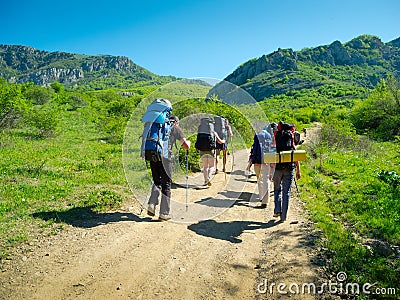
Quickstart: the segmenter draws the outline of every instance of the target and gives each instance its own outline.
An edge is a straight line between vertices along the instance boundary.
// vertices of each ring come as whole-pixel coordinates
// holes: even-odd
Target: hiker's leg
[[[213,156],[212,158],[211,154],[208,158],[208,181],[210,181],[213,173],[215,160]]]
[[[204,180],[206,183],[208,176],[209,168],[208,163],[208,159],[205,153],[201,158],[203,166],[203,174]]]
[[[287,218],[287,215],[289,203],[291,189],[294,173],[294,169],[289,169],[291,170],[285,170],[285,172],[282,179],[282,204],[281,219],[284,220]]]
[[[151,194],[148,203],[151,204],[158,205],[159,201],[159,196],[162,188],[161,185],[161,175],[162,163],[160,162],[154,162],[150,161],[150,165],[152,176],[153,182]]]
[[[172,177],[171,179],[172,171],[172,162],[169,160],[164,160],[163,162],[163,166],[161,174],[161,183],[162,191],[160,209],[160,214],[169,215],[170,209],[170,203],[171,189]]]
[[[261,165],[259,164],[254,164],[254,170],[256,175],[257,181],[258,190],[259,194],[259,200],[262,201],[262,187],[261,170]]]
[[[264,173],[264,168],[262,164],[255,164],[254,166],[255,174],[256,172],[257,181],[259,196],[260,201],[262,201],[262,204],[266,204],[267,203],[265,198],[266,194],[266,185],[265,178],[266,178],[263,173]]]
[[[220,155],[220,149],[216,149],[215,162],[215,168],[217,174],[218,171],[218,159]]]
[[[273,176],[274,190],[274,214],[281,213],[282,209],[282,203],[280,195],[281,193],[281,183],[283,172],[283,170],[276,169]]]
[[[225,171],[226,164],[227,158],[227,150],[222,150],[223,152],[223,171]]]
[[[269,178],[269,165],[265,164],[262,164],[261,167],[261,176],[263,184],[263,191],[262,189],[263,194],[260,194],[260,198],[262,202],[262,204],[267,204],[269,199],[269,190],[270,192],[269,185],[270,185]]]
[[[250,158],[249,157],[248,165],[247,163],[246,171],[250,172],[250,169],[252,165],[252,162]]]
[[[261,172],[261,165],[259,164],[254,164],[254,169],[256,176],[257,180],[259,179]]]

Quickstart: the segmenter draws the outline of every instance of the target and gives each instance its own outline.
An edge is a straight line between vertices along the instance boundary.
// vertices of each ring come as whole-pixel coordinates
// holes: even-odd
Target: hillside
[[[380,79],[385,78],[389,73],[400,79],[400,38],[384,44],[378,37],[367,35],[362,35],[344,44],[339,41],[335,41],[329,45],[295,51],[291,49],[279,49],[273,53],[252,59],[241,65],[231,74],[227,76],[224,80],[242,88],[252,95],[258,102],[274,95],[286,94],[291,95],[295,90],[310,89],[315,89],[320,93],[326,93],[330,90],[334,89],[339,97],[353,95],[374,87]],[[210,95],[214,94],[218,95],[225,94],[227,87],[220,84],[210,91]],[[233,101],[240,102],[240,98]]]
[[[0,45],[0,76],[6,79],[10,82],[20,83],[33,82],[37,85],[45,86],[57,81],[67,86],[77,85],[81,86],[85,85],[90,88],[95,89],[100,89],[106,86],[111,87],[125,88],[137,82],[148,81],[151,83],[168,82],[173,78],[159,76],[134,63],[129,58],[121,56],[101,55],[85,55],[62,52],[49,52],[35,49],[27,46],[5,45]]]

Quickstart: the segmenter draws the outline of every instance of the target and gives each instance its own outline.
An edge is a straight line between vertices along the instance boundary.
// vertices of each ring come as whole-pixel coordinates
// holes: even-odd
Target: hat
[[[171,118],[170,116],[170,121],[173,122],[179,122],[179,118],[176,116],[172,116]]]

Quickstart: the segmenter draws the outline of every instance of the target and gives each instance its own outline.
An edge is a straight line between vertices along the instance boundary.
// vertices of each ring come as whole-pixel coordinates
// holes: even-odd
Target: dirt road
[[[60,234],[49,237],[40,237],[30,245],[31,252],[16,251],[15,255],[1,265],[0,280],[0,299],[287,299],[316,299],[312,295],[290,294],[288,287],[292,283],[297,284],[317,282],[317,267],[311,263],[315,255],[311,226],[304,216],[301,205],[294,196],[290,204],[288,221],[280,224],[273,216],[273,203],[269,203],[267,209],[260,209],[257,195],[256,180],[253,176],[248,181],[243,172],[247,159],[247,150],[234,153],[235,160],[233,168],[229,165],[230,174],[219,173],[214,177],[212,187],[201,186],[203,181],[201,173],[189,177],[188,206],[186,210],[186,193],[184,180],[173,188],[172,221],[160,222],[143,214],[139,215],[140,203],[131,204],[120,211],[103,214],[73,224]],[[277,288],[278,283],[286,283],[286,294],[278,293]]]

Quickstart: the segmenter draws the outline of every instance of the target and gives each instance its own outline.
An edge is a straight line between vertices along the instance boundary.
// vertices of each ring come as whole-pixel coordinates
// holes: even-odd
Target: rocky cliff
[[[17,83],[32,82],[38,85],[47,85],[55,81],[62,83],[67,86],[82,83],[86,83],[99,78],[104,78],[116,74],[128,76],[136,81],[148,80],[152,80],[158,77],[154,74],[132,62],[129,58],[120,56],[101,55],[95,56],[83,55],[61,52],[49,52],[36,49],[28,46],[0,45],[0,77],[5,77],[8,81]]]
[[[270,54],[249,61],[241,65],[231,74],[226,77],[225,81],[241,87],[259,101],[274,95],[283,94],[297,90],[314,88],[329,84],[333,85],[352,84],[359,87],[370,88],[374,87],[379,80],[390,74],[400,79],[400,38],[384,44],[378,37],[367,35],[362,35],[344,44],[339,41],[335,41],[328,45],[297,51],[290,49],[280,49]],[[227,84],[221,83],[211,90],[209,96],[213,94],[220,96],[226,94]],[[233,102],[241,102],[239,98]]]

